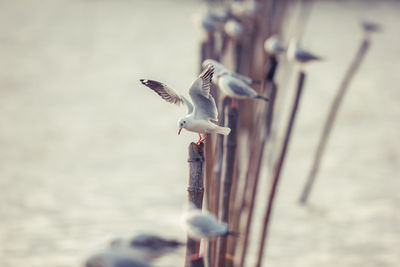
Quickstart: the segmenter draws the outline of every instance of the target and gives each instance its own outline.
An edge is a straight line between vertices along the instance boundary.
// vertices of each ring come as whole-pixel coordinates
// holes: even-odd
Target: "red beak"
[[[181,127],[178,131],[178,135],[180,135],[180,134],[182,130],[182,129]]]

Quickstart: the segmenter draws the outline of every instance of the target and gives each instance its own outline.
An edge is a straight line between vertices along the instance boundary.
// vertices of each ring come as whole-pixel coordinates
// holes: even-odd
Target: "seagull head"
[[[178,122],[178,126],[179,130],[178,131],[178,135],[180,134],[183,128],[186,128],[188,121],[188,119],[186,118],[181,118]]]

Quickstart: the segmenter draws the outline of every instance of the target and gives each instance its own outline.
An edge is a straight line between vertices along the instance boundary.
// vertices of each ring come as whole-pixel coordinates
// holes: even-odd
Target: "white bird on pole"
[[[181,134],[182,129],[198,133],[199,137],[197,144],[204,142],[209,133],[213,133],[227,135],[230,133],[231,129],[227,127],[220,127],[211,121],[218,121],[218,113],[215,101],[210,93],[212,76],[213,78],[214,68],[212,65],[208,65],[199,76],[197,79],[192,82],[189,90],[189,94],[193,102],[193,104],[186,98],[164,84],[153,80],[141,79],[141,83],[154,91],[168,102],[179,105],[185,103],[189,113],[184,117],[179,119],[178,124],[179,129],[177,134]]]

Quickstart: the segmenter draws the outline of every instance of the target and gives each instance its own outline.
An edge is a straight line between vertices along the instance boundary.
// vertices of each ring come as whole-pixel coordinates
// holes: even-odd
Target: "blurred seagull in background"
[[[286,51],[286,47],[283,44],[280,39],[277,35],[273,35],[267,39],[264,43],[264,50],[271,55],[278,55],[283,53]]]
[[[213,133],[227,135],[230,133],[230,128],[226,127],[221,127],[210,121],[218,121],[218,113],[214,98],[210,95],[211,82],[215,68],[211,65],[208,65],[199,76],[197,79],[192,82],[189,90],[189,94],[193,102],[193,104],[183,96],[176,93],[175,91],[164,84],[153,80],[141,79],[141,83],[154,91],[158,94],[165,100],[168,102],[179,105],[185,103],[189,113],[183,118],[179,119],[178,124],[179,129],[178,132],[179,135],[184,127],[186,130],[198,133],[199,137],[197,144],[204,142],[209,133]],[[205,134],[204,138],[201,134]]]
[[[225,236],[230,235],[237,236],[238,234],[234,232],[229,231],[227,224],[223,222],[219,222],[216,217],[212,214],[206,211],[202,211],[198,209],[191,203],[183,218],[184,224],[186,228],[188,236],[195,240],[206,239],[210,239],[215,238],[221,236]]]
[[[311,53],[301,48],[299,43],[296,39],[292,39],[287,50],[287,54],[288,60],[294,62],[305,63],[313,61],[322,60],[322,58]]]
[[[121,252],[112,250],[105,250],[92,255],[86,262],[85,267],[151,267],[152,265],[143,260]]]
[[[131,238],[117,238],[113,240],[110,244],[110,249],[114,250],[128,253],[138,258],[148,260],[152,260],[157,258],[167,253],[174,252],[185,244],[176,240],[163,238],[156,235],[150,234],[140,234]]]
[[[255,82],[250,78],[231,71],[227,70],[224,65],[212,59],[208,59],[203,62],[203,65],[207,65],[210,64],[214,66],[216,70],[216,74],[213,79],[213,83],[217,84],[220,90],[221,90],[228,96],[232,97],[232,107],[236,106],[236,99],[244,99],[248,98],[261,99],[268,102],[268,98],[259,95],[254,89],[248,85]]]
[[[245,32],[245,28],[241,23],[234,19],[230,19],[225,23],[224,27],[224,30],[227,35],[232,39],[235,40],[239,40],[243,37]]]
[[[202,62],[202,66],[205,67],[208,65],[212,65],[213,66],[215,70],[215,74],[213,77],[212,82],[216,85],[218,85],[218,76],[219,76],[224,73],[227,73],[232,76],[241,80],[247,84],[249,85],[254,84],[259,84],[260,82],[261,81],[254,80],[251,78],[247,76],[242,75],[236,72],[232,71],[227,68],[221,63],[215,60],[211,59],[206,59]]]
[[[363,20],[361,24],[364,31],[369,32],[380,32],[382,29],[381,25],[378,24],[370,21],[364,20]]]
[[[227,18],[227,14],[224,10],[220,12],[217,12],[217,10],[212,10],[208,9],[205,13],[194,14],[194,20],[196,24],[197,24],[203,29],[208,32],[222,32],[224,27],[224,23],[226,22]]]

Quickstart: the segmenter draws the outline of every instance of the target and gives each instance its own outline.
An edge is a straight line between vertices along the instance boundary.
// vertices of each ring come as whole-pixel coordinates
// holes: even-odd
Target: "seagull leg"
[[[206,139],[208,135],[208,133],[206,133],[204,138],[199,142],[202,143],[206,140]]]
[[[237,102],[236,98],[232,98],[231,107],[231,108],[235,108],[237,106]]]
[[[200,133],[199,134],[199,139],[196,144],[199,145],[202,141],[202,137]]]

